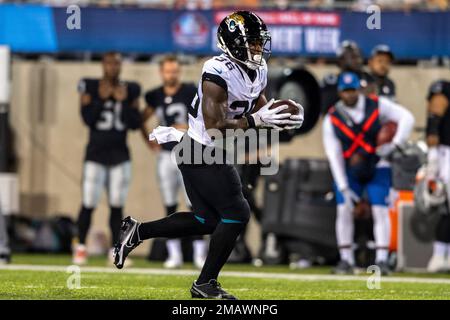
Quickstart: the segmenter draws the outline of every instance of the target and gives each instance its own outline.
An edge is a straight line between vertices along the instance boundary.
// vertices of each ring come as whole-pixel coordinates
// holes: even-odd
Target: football
[[[378,146],[382,145],[383,144],[391,142],[396,133],[397,129],[397,123],[393,122],[388,122],[382,126],[377,136],[377,140],[376,142]]]
[[[285,99],[281,100],[275,100],[273,104],[270,108],[271,109],[277,108],[278,107],[282,105],[288,105],[288,108],[280,112],[283,113],[291,113],[292,115],[296,115],[299,113],[299,109],[298,108],[292,101]]]

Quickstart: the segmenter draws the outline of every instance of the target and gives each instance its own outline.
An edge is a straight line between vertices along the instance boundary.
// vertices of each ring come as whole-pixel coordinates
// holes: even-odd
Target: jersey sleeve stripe
[[[205,72],[202,76],[202,83],[205,81],[209,81],[214,83],[221,87],[227,92],[228,92],[228,89],[226,81],[221,77],[215,74]]]

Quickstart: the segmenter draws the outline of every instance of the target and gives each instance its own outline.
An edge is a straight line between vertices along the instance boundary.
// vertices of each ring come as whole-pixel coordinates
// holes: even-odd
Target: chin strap
[[[256,64],[250,61],[246,61],[245,63],[246,67],[252,70],[255,70],[259,68],[259,65]]]

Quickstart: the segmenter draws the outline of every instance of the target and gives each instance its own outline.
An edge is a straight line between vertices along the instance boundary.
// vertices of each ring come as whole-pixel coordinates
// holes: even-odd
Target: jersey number
[[[187,116],[186,113],[186,108],[184,104],[182,103],[176,103],[169,105],[166,109],[166,115],[169,117],[174,117],[174,123],[177,124],[182,124],[186,123]]]
[[[242,109],[241,113],[234,116],[234,119],[238,119],[243,117],[242,116],[253,109],[257,102],[259,98],[259,97],[255,99],[250,103],[249,101],[235,101],[230,105],[230,109],[235,110]],[[197,117],[200,100],[197,95],[196,95],[192,103],[192,105],[188,106],[189,114],[190,114],[195,118]]]
[[[238,119],[242,118],[242,116],[252,110],[256,104],[259,98],[259,97],[255,99],[250,103],[249,101],[235,101],[230,105],[230,109],[235,110],[239,109],[243,109],[241,113],[234,116],[234,119]]]
[[[228,60],[225,64],[229,70],[230,70],[234,69],[234,65],[229,61]],[[218,57],[214,59],[218,61],[220,62],[222,62],[226,61],[226,59]]]
[[[123,123],[120,118],[122,109],[122,104],[119,102],[113,103],[112,101],[108,101],[105,105],[106,109],[101,112],[101,119],[97,122],[96,127],[97,130],[105,130],[103,131],[114,129],[118,131],[122,131],[125,129],[125,125]]]
[[[191,104],[192,105],[188,105],[188,110],[189,114],[196,118],[198,114],[198,110],[200,102],[200,100],[198,96],[198,94],[196,94]]]

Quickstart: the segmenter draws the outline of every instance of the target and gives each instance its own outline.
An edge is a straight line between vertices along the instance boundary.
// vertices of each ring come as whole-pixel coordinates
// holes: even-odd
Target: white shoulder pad
[[[208,73],[212,74],[217,75],[225,79],[225,81],[228,76],[228,72],[235,66],[233,66],[231,61],[230,61],[226,58],[221,56],[217,56],[208,60],[204,63],[202,73]]]

